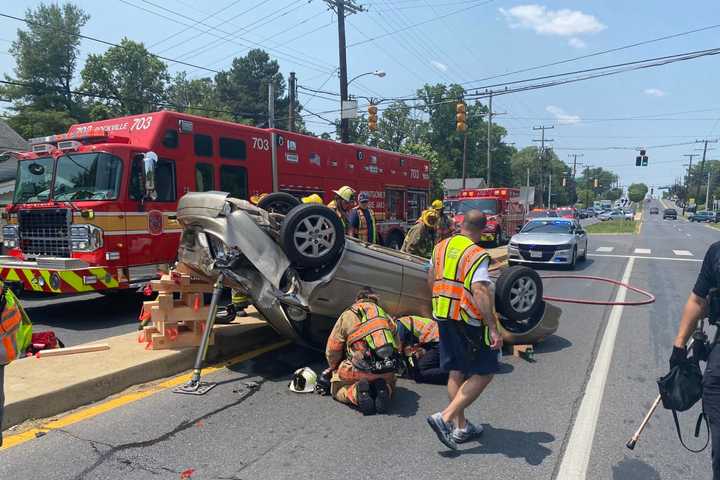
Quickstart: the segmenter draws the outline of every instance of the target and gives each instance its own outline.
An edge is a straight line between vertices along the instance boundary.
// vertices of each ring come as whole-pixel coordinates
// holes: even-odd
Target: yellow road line
[[[192,373],[187,373],[166,380],[155,385],[146,390],[124,394],[117,397],[77,411],[57,419],[49,421],[41,426],[13,435],[9,435],[3,438],[3,445],[0,451],[8,449],[36,438],[52,430],[66,427],[102,414],[188,382],[192,378]],[[291,343],[290,341],[284,340],[234,357],[224,362],[203,368],[203,376],[217,372],[225,368],[251,359],[268,352],[278,349]]]

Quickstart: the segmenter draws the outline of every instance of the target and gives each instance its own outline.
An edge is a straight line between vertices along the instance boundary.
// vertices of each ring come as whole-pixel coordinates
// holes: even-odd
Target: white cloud
[[[664,91],[660,89],[656,88],[648,88],[644,90],[644,94],[651,96],[658,97],[662,97],[668,94]]]
[[[574,36],[599,32],[608,28],[594,16],[575,10],[564,9],[552,11],[541,5],[530,4],[512,7],[508,10],[501,8],[500,12],[506,17],[512,28],[520,28],[533,29],[537,34],[564,36]]]
[[[573,37],[568,40],[568,43],[571,47],[579,49],[585,48],[587,45],[582,39],[575,37]]]
[[[563,109],[557,106],[550,105],[546,107],[546,111],[553,115],[555,117],[559,124],[575,124],[580,123],[581,119],[578,115],[572,115],[568,113]]]
[[[444,64],[440,62],[433,60],[432,60],[429,62],[433,65],[432,66],[439,70],[443,72],[446,72],[448,69],[447,65]]]

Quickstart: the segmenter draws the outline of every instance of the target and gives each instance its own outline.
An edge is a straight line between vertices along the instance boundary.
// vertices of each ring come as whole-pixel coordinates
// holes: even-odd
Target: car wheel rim
[[[510,291],[510,305],[517,313],[525,313],[530,311],[535,303],[537,298],[537,285],[533,280],[528,277],[519,277],[512,285]]]
[[[333,225],[329,219],[319,215],[313,215],[306,218],[297,225],[293,236],[294,244],[297,250],[307,257],[313,258],[317,258],[321,257],[331,250],[336,241],[336,233]]]

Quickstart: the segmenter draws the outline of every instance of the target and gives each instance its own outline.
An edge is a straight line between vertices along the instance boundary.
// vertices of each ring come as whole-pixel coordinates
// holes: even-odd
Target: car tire
[[[258,202],[257,206],[262,209],[272,213],[278,213],[286,216],[293,208],[301,204],[301,201],[289,193],[283,192],[275,192],[267,195]]]
[[[497,279],[495,292],[496,308],[498,313],[512,322],[525,320],[533,315],[542,303],[543,287],[541,278],[535,270],[524,266],[513,266],[504,270]]]
[[[582,262],[586,261],[587,257],[587,253],[589,248],[589,241],[586,245],[584,250],[582,256],[577,259]]]
[[[345,242],[345,237],[343,224],[335,212],[326,206],[318,204],[303,204],[292,209],[285,217],[280,232],[280,237],[285,253],[294,265],[305,268],[314,268],[328,265],[335,261],[344,248]]]
[[[568,270],[574,270],[576,266],[577,262],[577,245],[573,250],[571,263],[568,264],[567,267]]]

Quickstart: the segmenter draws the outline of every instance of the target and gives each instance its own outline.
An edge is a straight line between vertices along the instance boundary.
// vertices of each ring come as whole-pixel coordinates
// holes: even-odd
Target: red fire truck
[[[8,255],[0,257],[0,279],[20,285],[26,290],[55,293],[115,290],[139,286],[175,260],[181,229],[174,216],[178,198],[188,191],[221,190],[243,199],[266,192],[283,191],[299,197],[315,193],[330,202],[333,190],[345,185],[369,193],[381,240],[387,245],[400,247],[409,223],[415,220],[428,203],[429,165],[423,158],[352,144],[344,144],[275,129],[264,129],[174,112],[164,111],[71,126],[67,134],[31,139],[32,151],[20,153],[13,203],[6,208],[2,242]]]
[[[455,197],[446,199],[455,217],[456,225],[463,221],[464,213],[472,209],[480,210],[487,215],[487,225],[483,237],[483,241],[488,242],[493,246],[504,245],[523,223],[525,207],[521,201],[520,190],[515,188],[487,188],[483,189],[464,189]]]

